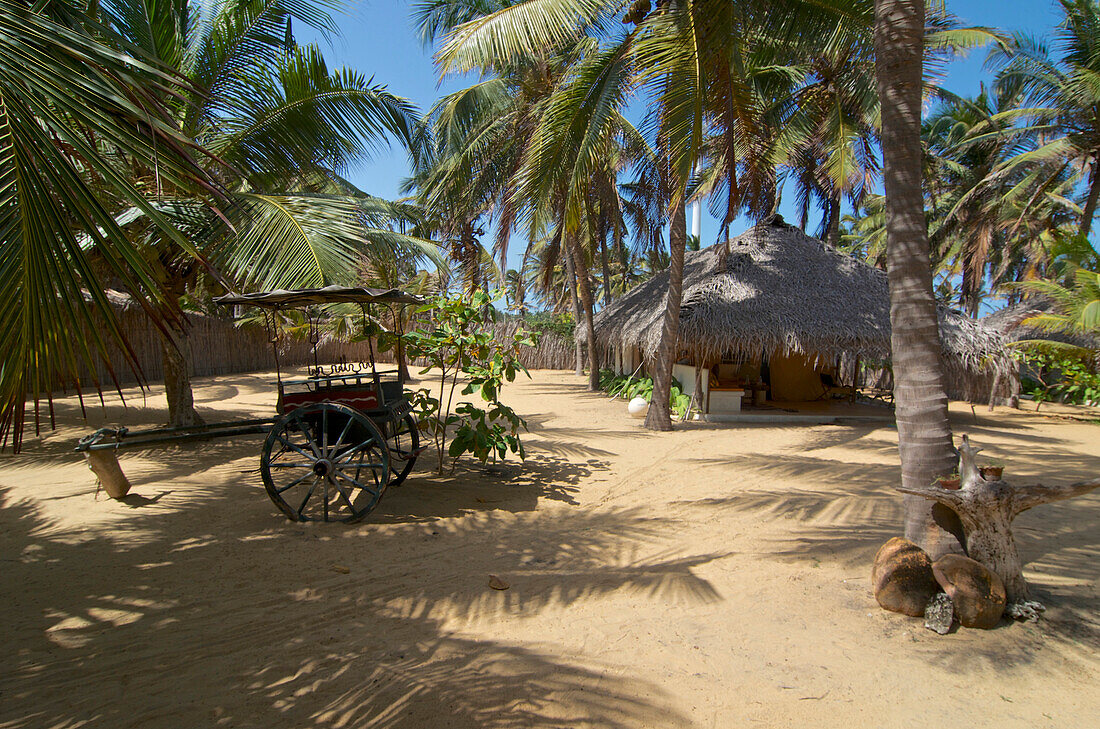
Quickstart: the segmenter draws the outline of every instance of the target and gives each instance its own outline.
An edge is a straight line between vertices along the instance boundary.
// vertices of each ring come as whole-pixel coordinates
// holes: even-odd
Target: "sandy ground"
[[[136,488],[124,503],[94,498],[91,474],[69,448],[76,436],[101,423],[154,424],[164,418],[158,393],[82,422],[74,401],[58,403],[61,429],[0,460],[0,646],[0,727],[721,727],[1097,727],[1100,708],[1100,494],[1038,508],[1017,520],[1017,534],[1032,586],[1049,608],[1042,622],[936,636],[912,619],[878,610],[868,587],[874,550],[901,527],[895,430],[881,425],[837,426],[688,425],[668,434],[651,434],[626,417],[624,404],[589,394],[570,373],[538,372],[506,393],[530,424],[527,464],[464,468],[442,479],[420,469],[360,526],[292,524],[279,517],[259,485],[257,437],[128,453],[122,461]],[[1008,465],[1007,479],[1074,482],[1100,473],[1100,424],[958,406],[954,425]],[[268,375],[200,381],[196,397],[208,419],[271,412]],[[512,584],[507,592],[488,589],[490,573]]]

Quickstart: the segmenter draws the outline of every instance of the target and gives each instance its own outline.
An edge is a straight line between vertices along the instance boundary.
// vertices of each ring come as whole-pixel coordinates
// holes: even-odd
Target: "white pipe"
[[[701,240],[701,222],[702,216],[701,201],[697,200],[693,203],[692,231],[692,235]]]

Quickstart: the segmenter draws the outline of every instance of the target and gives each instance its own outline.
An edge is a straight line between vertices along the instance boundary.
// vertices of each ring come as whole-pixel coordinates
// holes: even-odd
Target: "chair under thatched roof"
[[[886,273],[780,222],[758,225],[731,241],[727,257],[722,244],[686,254],[682,305],[679,327],[680,353],[698,363],[711,363],[732,352],[750,355],[804,354],[828,359],[847,354],[869,360],[886,361],[890,354],[889,294]],[[604,347],[635,348],[649,361],[659,347],[668,281],[667,271],[638,286],[598,313],[594,324],[598,342]],[[944,307],[940,307],[940,326],[948,366],[971,372],[988,372],[1004,365],[1004,337],[998,332]]]

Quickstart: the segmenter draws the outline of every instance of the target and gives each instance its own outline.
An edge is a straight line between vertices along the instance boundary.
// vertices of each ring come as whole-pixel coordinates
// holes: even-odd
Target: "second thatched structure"
[[[710,369],[712,380],[720,363],[750,363],[771,362],[774,376],[776,367],[826,375],[824,385],[852,382],[836,370],[845,361],[849,372],[860,371],[859,363],[887,363],[890,356],[889,294],[886,273],[778,221],[755,226],[727,244],[686,253],[677,360],[693,367]],[[668,281],[667,271],[638,286],[596,315],[595,334],[608,362],[625,372],[651,361],[659,347]],[[990,383],[1011,370],[1002,333],[942,306],[939,320],[951,397],[986,402],[990,396]],[[782,399],[812,399],[813,387],[792,387]],[[884,380],[877,383],[889,389],[887,368]]]

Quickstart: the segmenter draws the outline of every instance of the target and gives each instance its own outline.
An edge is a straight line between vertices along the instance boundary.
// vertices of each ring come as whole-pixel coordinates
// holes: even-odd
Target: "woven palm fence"
[[[235,373],[273,370],[277,350],[279,367],[287,368],[314,364],[313,346],[307,340],[281,336],[274,347],[268,331],[261,327],[237,327],[231,321],[199,315],[191,315],[189,331],[194,367],[193,375],[197,377],[225,375]],[[127,307],[117,313],[124,332],[140,366],[141,375],[149,383],[163,379],[161,336],[138,307]],[[523,346],[520,352],[520,362],[529,369],[570,369],[573,364],[573,346],[555,334],[543,333],[535,347]],[[342,361],[367,361],[371,355],[368,342],[345,342],[326,337],[317,345],[317,360],[320,364]],[[130,384],[139,381],[139,375],[118,364],[125,361],[119,348],[108,345],[110,360],[116,364],[115,376],[120,384]],[[99,362],[93,370],[85,367],[81,373],[82,383],[97,381],[105,385],[113,380],[105,362]],[[520,325],[519,321],[505,320],[493,324],[494,337],[501,341],[509,341]],[[377,362],[393,362],[393,352],[378,354],[375,348]]]

